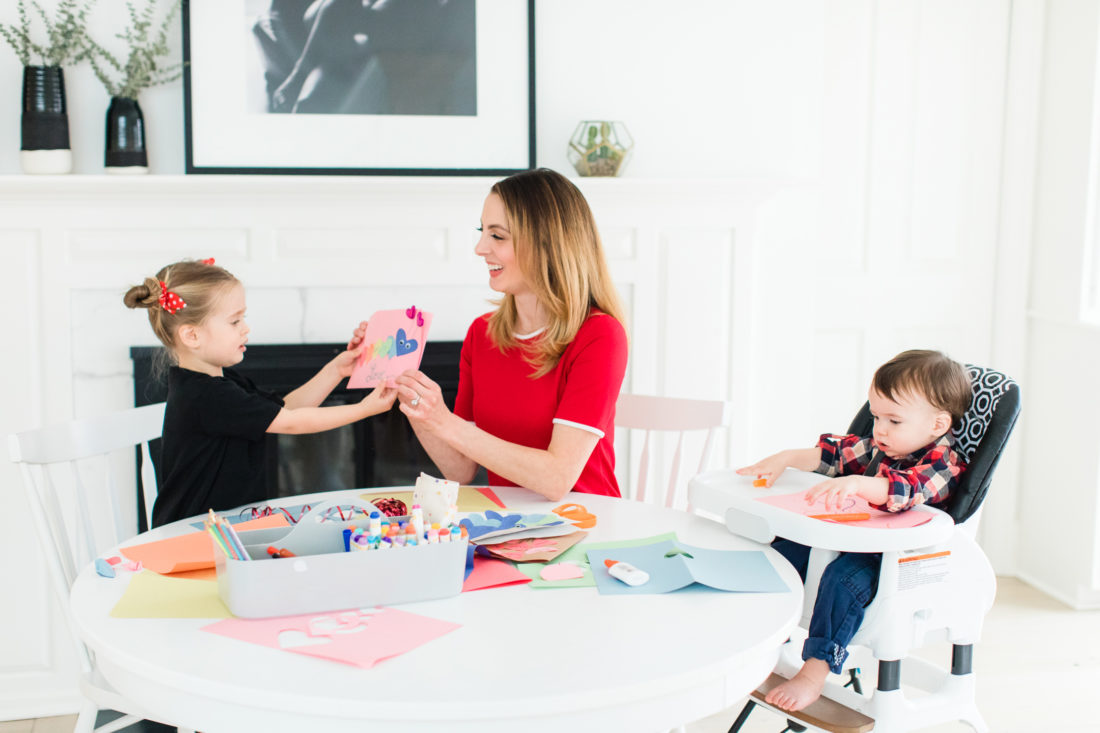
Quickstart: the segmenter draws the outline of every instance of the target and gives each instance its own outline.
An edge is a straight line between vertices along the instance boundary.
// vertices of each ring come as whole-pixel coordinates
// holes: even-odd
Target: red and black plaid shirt
[[[893,512],[903,511],[921,503],[935,504],[945,501],[966,466],[965,462],[952,448],[953,438],[950,431],[932,443],[908,456],[893,459],[883,454],[876,460],[881,451],[874,447],[872,439],[853,435],[822,434],[817,444],[821,449],[821,462],[815,472],[831,477],[846,475],[867,475],[886,478],[889,482],[887,502],[881,509]],[[866,473],[873,461],[878,464],[870,475]]]

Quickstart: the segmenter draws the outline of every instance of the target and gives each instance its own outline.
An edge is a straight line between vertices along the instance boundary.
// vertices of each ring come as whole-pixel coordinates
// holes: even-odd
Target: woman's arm
[[[478,464],[553,501],[559,500],[573,488],[600,438],[590,431],[555,423],[548,448],[544,450],[519,445],[494,436],[450,412],[444,404],[439,386],[420,372],[408,372],[397,379],[400,409],[408,418],[426,451],[447,478],[453,480],[470,481]]]
[[[473,480],[478,467],[477,463],[448,445],[446,441],[422,427],[419,421],[409,420],[420,443],[436,466],[442,473],[444,478],[466,484]]]

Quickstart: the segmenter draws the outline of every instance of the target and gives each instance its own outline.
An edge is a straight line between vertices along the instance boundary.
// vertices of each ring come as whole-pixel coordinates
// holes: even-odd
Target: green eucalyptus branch
[[[131,24],[115,37],[125,42],[129,50],[125,63],[89,37],[85,41],[91,66],[110,96],[136,99],[139,93],[144,89],[176,80],[182,75],[183,63],[164,64],[162,59],[171,53],[168,42],[169,27],[180,9],[181,0],[171,0],[171,6],[153,34],[155,23],[154,13],[159,0],[146,0],[146,4],[139,14],[131,0],[127,0],[127,8]]]
[[[37,0],[29,0],[30,5],[36,12],[46,30],[46,44],[34,42],[32,36],[31,19],[27,10],[27,0],[19,0],[18,5],[19,24],[0,24],[0,35],[12,48],[24,66],[31,66],[36,59],[46,66],[63,66],[82,61],[87,57],[86,34],[87,16],[95,0],[61,0],[53,20]]]

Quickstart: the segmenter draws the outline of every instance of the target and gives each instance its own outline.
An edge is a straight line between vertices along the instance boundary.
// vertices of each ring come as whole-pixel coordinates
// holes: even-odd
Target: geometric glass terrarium
[[[570,140],[566,155],[580,176],[616,176],[621,172],[633,146],[633,140],[623,123],[618,121],[583,121],[578,124]]]

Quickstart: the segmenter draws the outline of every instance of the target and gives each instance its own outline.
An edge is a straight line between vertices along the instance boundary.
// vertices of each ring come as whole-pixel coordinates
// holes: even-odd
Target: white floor
[[[974,663],[978,681],[978,704],[992,733],[1100,732],[1100,719],[1092,710],[1093,696],[1100,695],[1100,611],[1073,611],[1017,579],[1000,578],[995,605],[986,620],[982,643],[975,648]],[[0,733],[68,733],[75,723],[75,716],[22,721],[0,722]],[[688,733],[725,733],[741,708],[741,703],[727,711],[687,726]],[[785,727],[785,720],[758,707],[742,729],[743,733],[777,733]],[[926,657],[950,665],[950,646],[927,650]],[[964,733],[972,730],[964,724],[947,724],[928,729],[933,733]]]
[[[996,603],[986,619],[982,642],[974,648],[974,665],[978,686],[978,705],[992,733],[1100,732],[1100,719],[1090,707],[1100,693],[1100,611],[1074,611],[1015,578],[999,578]],[[785,727],[785,719],[756,707],[741,733],[777,733]],[[687,726],[688,733],[725,733],[742,707],[737,707]],[[925,650],[922,656],[950,666],[950,645]],[[954,723],[926,729],[934,733],[962,733],[972,731],[968,724]]]

